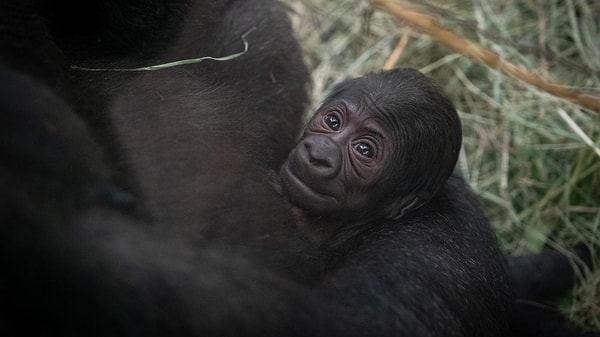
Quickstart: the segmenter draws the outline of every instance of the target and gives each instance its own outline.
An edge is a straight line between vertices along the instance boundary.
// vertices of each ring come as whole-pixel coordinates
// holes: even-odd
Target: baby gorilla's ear
[[[385,218],[389,220],[397,220],[401,218],[410,212],[419,208],[426,203],[426,200],[418,196],[412,194],[408,194],[410,195],[395,200],[388,205],[385,214]]]

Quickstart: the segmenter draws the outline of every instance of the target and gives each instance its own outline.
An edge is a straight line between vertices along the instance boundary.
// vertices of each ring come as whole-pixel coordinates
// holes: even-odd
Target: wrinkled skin
[[[281,174],[284,184],[293,203],[316,214],[337,214],[347,210],[363,209],[368,204],[368,191],[375,187],[380,180],[383,167],[388,157],[387,153],[392,151],[389,137],[380,124],[366,112],[357,111],[357,105],[345,100],[340,100],[318,111],[310,121],[299,144],[291,151],[288,161],[284,164]]]
[[[426,203],[445,183],[454,168],[460,148],[461,128],[456,112],[446,97],[424,76],[412,69],[398,69],[374,74],[344,82],[337,86],[309,121],[299,143],[290,153],[280,172],[283,187],[290,201],[309,217],[325,218],[331,221],[343,221],[345,226],[351,223],[371,221],[384,218],[398,218]]]

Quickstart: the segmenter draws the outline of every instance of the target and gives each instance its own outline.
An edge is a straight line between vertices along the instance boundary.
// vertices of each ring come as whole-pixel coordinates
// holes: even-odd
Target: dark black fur
[[[323,281],[308,287],[267,268],[264,262],[244,255],[245,249],[215,238],[209,242],[200,235],[210,220],[228,219],[225,228],[240,228],[240,240],[276,233],[287,243],[289,231],[272,229],[288,216],[264,172],[278,169],[299,132],[301,114],[307,103],[305,88],[308,76],[282,8],[269,1],[37,1],[5,2],[0,5],[0,183],[0,264],[0,335],[5,336],[28,335],[142,336],[189,335],[240,336],[510,336],[511,299],[502,258],[493,235],[474,198],[460,178],[453,177],[431,202],[404,218],[343,235],[329,249]],[[88,72],[69,69],[70,64],[94,68],[137,67],[192,57],[229,55],[243,50],[241,36],[248,32],[249,52],[241,57],[222,63],[212,61],[150,73]],[[229,192],[240,191],[232,204]],[[76,10],[75,18],[66,9]]]
[[[512,313],[514,329],[519,332],[519,336],[598,336],[598,332],[586,332],[571,322],[567,322],[554,303],[561,296],[567,295],[568,291],[576,284],[577,276],[584,275],[584,268],[591,267],[592,261],[589,249],[583,245],[579,245],[570,252],[562,253],[550,250],[539,254],[531,254],[512,257],[509,261],[509,283],[515,295],[515,305]]]

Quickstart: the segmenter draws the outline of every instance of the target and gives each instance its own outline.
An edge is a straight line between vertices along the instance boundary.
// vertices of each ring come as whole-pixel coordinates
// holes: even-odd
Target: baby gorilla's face
[[[373,207],[382,207],[374,205],[374,201],[379,200],[381,191],[379,187],[383,170],[393,149],[385,128],[381,124],[381,119],[377,118],[377,110],[368,105],[364,93],[358,93],[351,88],[342,92],[319,108],[309,122],[300,141],[290,154],[287,161],[281,169],[281,176],[284,189],[292,203],[310,214],[336,218],[344,218],[372,212]]]
[[[284,190],[292,203],[309,214],[330,219],[341,219],[345,224],[369,221],[378,218],[398,218],[428,202],[445,185],[455,166],[461,146],[461,124],[455,109],[447,97],[425,76],[413,69],[397,69],[389,71],[371,74],[344,82],[338,85],[310,120],[299,143],[291,152],[280,173]]]

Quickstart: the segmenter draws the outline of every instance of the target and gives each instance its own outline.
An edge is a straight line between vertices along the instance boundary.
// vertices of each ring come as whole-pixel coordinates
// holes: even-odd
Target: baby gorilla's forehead
[[[357,89],[352,89],[342,94],[356,122],[364,127],[376,130],[381,134],[391,135],[397,133],[400,128],[397,124],[397,120],[393,116],[398,112],[394,111],[395,107],[391,104],[386,104],[386,97],[381,97],[372,91],[359,93]]]
[[[354,132],[363,133],[367,133],[378,138],[387,138],[386,135],[395,130],[394,126],[389,123],[390,119],[386,115],[390,114],[381,106],[376,101],[373,95],[366,93],[359,93],[355,89],[354,92],[348,91],[339,96],[339,101],[344,107],[346,121],[345,123],[348,128],[350,125]]]
[[[391,89],[390,87],[385,86],[385,82],[379,79],[379,77],[372,76],[370,77],[361,77],[343,83],[339,85],[333,90],[328,99],[330,101],[336,99],[344,100],[355,106],[357,114],[367,114],[371,117],[376,118],[379,116],[384,119],[388,119],[390,114],[394,113],[391,108],[399,102],[403,100],[402,93]]]

